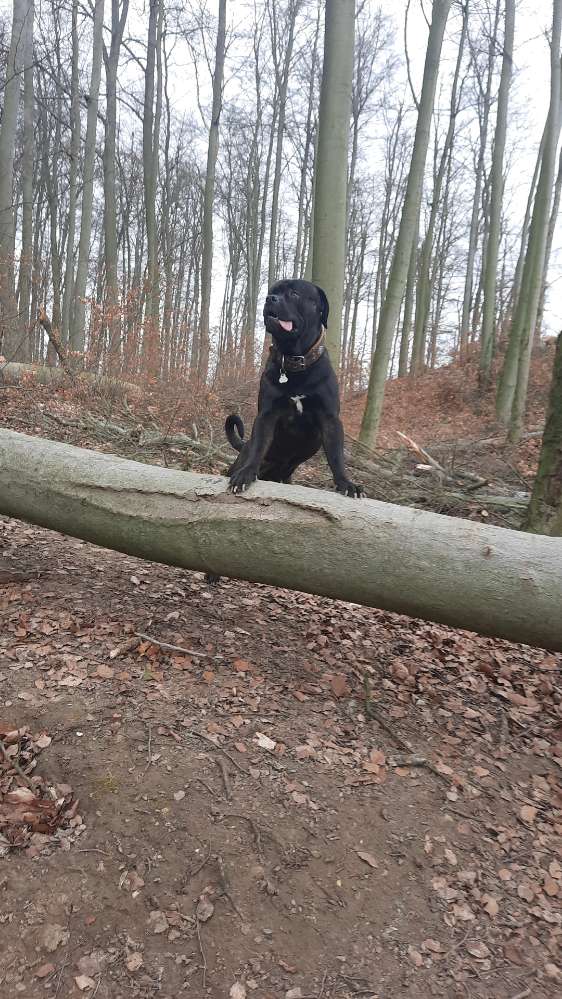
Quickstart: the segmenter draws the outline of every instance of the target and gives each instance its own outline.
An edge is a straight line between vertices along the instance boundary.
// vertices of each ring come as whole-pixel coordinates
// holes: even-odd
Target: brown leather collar
[[[270,348],[270,356],[273,361],[279,363],[281,371],[296,372],[304,371],[318,360],[324,353],[326,349],[324,343],[325,330],[323,327],[320,336],[305,355],[283,355],[274,343]]]

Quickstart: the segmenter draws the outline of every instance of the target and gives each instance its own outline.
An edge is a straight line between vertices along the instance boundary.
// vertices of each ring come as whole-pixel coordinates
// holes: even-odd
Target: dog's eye
[[[300,296],[299,295],[296,291],[292,290],[291,289],[290,295],[294,298],[299,299]]]

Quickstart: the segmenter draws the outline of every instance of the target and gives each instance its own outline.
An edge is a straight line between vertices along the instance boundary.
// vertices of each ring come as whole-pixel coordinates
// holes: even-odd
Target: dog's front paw
[[[347,479],[343,479],[336,482],[336,489],[338,493],[353,498],[361,498],[365,496],[363,488]]]
[[[229,490],[234,493],[240,493],[245,491],[257,478],[257,474],[251,467],[244,467],[233,472],[230,478]]]

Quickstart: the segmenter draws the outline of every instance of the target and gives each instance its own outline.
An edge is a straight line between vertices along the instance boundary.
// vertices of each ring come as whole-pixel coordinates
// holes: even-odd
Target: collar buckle
[[[292,368],[297,371],[304,370],[306,366],[306,357],[303,355],[291,355],[284,360],[289,360]]]

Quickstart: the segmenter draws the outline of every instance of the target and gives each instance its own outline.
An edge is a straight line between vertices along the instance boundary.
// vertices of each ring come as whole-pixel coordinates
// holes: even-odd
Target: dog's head
[[[322,289],[306,280],[280,280],[270,288],[266,298],[263,313],[266,330],[271,334],[278,348],[286,355],[304,355],[319,337],[323,327],[327,327],[329,307],[326,295]]]

